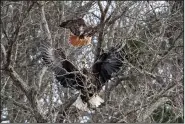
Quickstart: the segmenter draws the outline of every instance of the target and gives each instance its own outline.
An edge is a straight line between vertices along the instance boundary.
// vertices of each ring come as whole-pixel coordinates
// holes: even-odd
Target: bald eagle
[[[119,70],[123,63],[122,64],[123,59],[122,55],[118,49],[114,48],[107,52],[102,53],[88,71],[87,69],[80,70],[71,62],[67,59],[64,53],[64,52],[54,50],[49,43],[46,42],[40,45],[42,46],[40,47],[42,58],[46,66],[47,66],[53,71],[58,82],[64,87],[78,90],[80,93],[80,95],[75,105],[78,109],[85,110],[87,110],[88,106],[97,107],[102,103],[105,101],[98,95],[98,94],[102,88],[111,78],[113,73],[115,73]],[[80,104],[79,101],[83,101]],[[60,53],[61,55],[58,54]]]
[[[84,20],[82,18],[78,18],[73,20],[68,20],[64,22],[63,22],[58,26],[68,29],[70,29],[70,32],[69,43],[74,46],[82,46],[87,45],[91,43],[92,36],[97,32],[100,26],[98,25],[94,27],[90,26],[88,26],[86,25]]]

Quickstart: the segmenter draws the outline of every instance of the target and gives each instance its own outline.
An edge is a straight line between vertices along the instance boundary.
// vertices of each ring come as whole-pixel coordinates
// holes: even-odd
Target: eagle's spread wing
[[[112,74],[117,72],[123,64],[122,62],[123,60],[122,54],[121,56],[120,52],[117,52],[116,49],[112,51],[110,51],[107,53],[105,53],[101,54],[97,61],[96,61],[92,67],[93,73],[101,79],[101,83],[102,85],[106,82],[111,79]]]
[[[52,48],[50,44],[46,42],[44,43],[42,43],[40,49],[42,57],[43,60],[47,67],[48,66],[54,73],[56,78],[60,83],[62,85],[65,87],[69,87],[77,89],[80,89],[82,87],[83,83],[82,81],[86,78],[84,76],[80,74],[79,70],[69,61],[67,59],[66,60],[63,52],[62,56],[58,54],[60,52]]]
[[[71,62],[67,60],[64,53],[63,54],[59,54],[56,50],[52,48],[50,44],[46,42],[44,42],[41,46],[40,48],[42,57],[46,65],[50,67],[55,74],[55,76],[58,82],[65,87],[70,88],[72,88],[81,91],[81,95],[80,96],[82,101],[88,103],[89,103],[93,106],[98,107],[102,102],[103,104],[104,100],[100,98],[97,94],[101,89],[104,84],[111,78],[112,74],[118,71],[122,65],[122,60],[121,56],[117,50],[118,49],[114,49],[106,53],[101,54],[99,58],[94,64],[92,68],[92,73],[88,73],[88,71],[84,69],[83,70],[83,74],[79,72],[79,71]],[[76,103],[76,107],[80,109],[82,108],[81,103]]]

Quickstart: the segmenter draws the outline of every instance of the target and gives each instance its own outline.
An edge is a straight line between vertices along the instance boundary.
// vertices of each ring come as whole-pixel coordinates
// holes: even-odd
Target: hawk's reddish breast
[[[79,38],[79,36],[74,35],[70,35],[69,39],[69,43],[74,46],[77,47],[78,47],[90,44],[91,42],[92,37],[88,37],[86,36],[83,38]]]

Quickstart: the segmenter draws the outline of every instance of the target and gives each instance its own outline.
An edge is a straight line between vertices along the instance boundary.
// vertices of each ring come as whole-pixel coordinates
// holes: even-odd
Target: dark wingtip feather
[[[112,48],[107,52],[100,55],[100,56],[93,66],[93,72],[94,72],[98,73],[102,80],[101,83],[103,84],[107,82],[107,81],[111,79],[113,73],[117,73],[121,68],[122,65],[123,67],[124,56],[123,58],[124,54],[122,51],[123,47],[122,45],[118,45],[118,46]]]

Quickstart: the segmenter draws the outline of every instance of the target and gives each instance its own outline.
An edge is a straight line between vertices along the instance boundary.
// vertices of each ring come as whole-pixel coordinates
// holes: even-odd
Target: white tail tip
[[[81,98],[80,97],[79,95],[77,99],[73,104],[74,106],[80,110],[85,111],[89,111],[88,106],[87,108],[87,103],[84,104]]]
[[[101,105],[104,101],[101,97],[97,95],[93,95],[93,96],[89,101],[89,102],[92,106],[93,107],[97,107]]]

